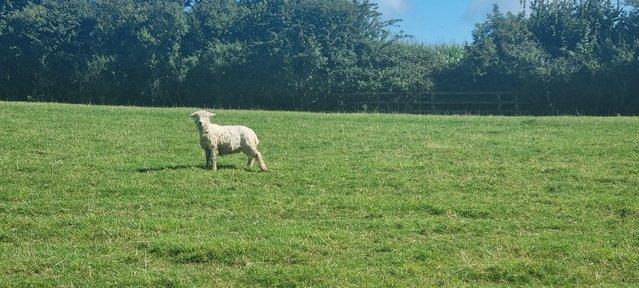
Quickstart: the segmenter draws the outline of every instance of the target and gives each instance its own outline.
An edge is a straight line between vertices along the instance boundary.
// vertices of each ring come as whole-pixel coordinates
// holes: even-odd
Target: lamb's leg
[[[210,169],[211,167],[211,150],[209,149],[204,149],[205,151],[205,167],[206,169]]]
[[[210,155],[210,159],[211,165],[210,169],[214,171],[217,170],[217,166],[216,162],[217,156],[217,148],[216,150],[213,146],[210,150],[211,151]]]
[[[261,172],[262,171],[266,171],[267,169],[266,165],[260,152],[258,151],[256,151],[256,158],[260,167]]]
[[[261,171],[266,171],[267,169],[265,163],[261,154],[257,149],[254,149],[250,152],[252,152],[254,158],[258,160],[257,161]]]
[[[249,159],[248,157],[247,167],[250,167],[248,168],[252,167],[252,166],[254,163],[255,158],[253,156],[249,155],[248,154]]]
[[[257,160],[258,163],[261,171],[265,171],[268,169],[267,168],[263,160],[261,153],[254,147],[245,147],[247,146],[243,147],[243,151],[249,158],[248,163],[249,165],[253,163],[253,160]]]

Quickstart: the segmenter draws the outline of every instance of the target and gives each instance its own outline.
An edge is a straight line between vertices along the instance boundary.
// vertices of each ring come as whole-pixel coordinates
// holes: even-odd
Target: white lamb
[[[257,148],[259,141],[257,136],[254,131],[247,127],[243,126],[222,126],[210,123],[210,117],[216,115],[204,110],[200,110],[190,115],[193,119],[198,129],[200,136],[200,146],[205,150],[206,164],[207,169],[217,170],[217,156],[243,152],[249,157],[247,166],[251,167],[254,161],[257,160],[261,171],[266,171],[267,169],[261,154]]]

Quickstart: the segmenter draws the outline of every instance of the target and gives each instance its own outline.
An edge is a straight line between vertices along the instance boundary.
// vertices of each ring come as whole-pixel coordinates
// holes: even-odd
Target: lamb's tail
[[[249,128],[247,132],[249,133],[247,133],[249,137],[247,137],[250,143],[251,144],[255,147],[257,147],[259,144],[259,140],[256,133],[251,129]]]

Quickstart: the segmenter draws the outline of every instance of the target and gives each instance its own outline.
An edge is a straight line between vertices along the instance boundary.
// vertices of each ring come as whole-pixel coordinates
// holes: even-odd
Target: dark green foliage
[[[4,17],[5,24],[0,35],[0,55],[2,63],[0,73],[0,83],[4,97],[22,99],[34,99],[70,101],[75,100],[67,94],[74,92],[62,89],[74,83],[80,75],[84,74],[87,62],[92,56],[94,48],[94,38],[92,34],[95,22],[91,15],[92,11],[87,1],[43,1],[40,5],[32,4],[20,5],[23,9],[13,11]]]
[[[530,14],[502,14],[497,7],[489,16],[487,21],[478,25],[474,33],[474,42],[467,47],[468,57],[461,63],[455,76],[461,79],[474,79],[469,89],[480,87],[513,91],[524,96],[533,103],[537,104],[537,110],[541,113],[563,113],[570,112],[594,114],[639,113],[639,88],[637,84],[639,49],[639,28],[636,10],[609,0],[575,0],[545,1],[537,0],[530,3]]]
[[[342,110],[349,101],[381,100],[395,102],[406,102],[416,95],[432,91],[512,91],[531,103],[524,110],[540,113],[639,114],[639,15],[636,1],[589,0],[529,1],[527,11],[518,14],[502,13],[497,7],[475,30],[473,43],[464,48],[460,46],[426,46],[402,40],[404,36],[392,34],[386,29],[397,21],[383,21],[376,5],[366,0],[167,0],[149,1],[129,0],[107,1],[74,0],[66,1],[44,0],[40,1],[0,1],[0,99],[74,102],[107,104],[168,105],[190,105],[277,109]]]
[[[2,68],[0,72],[0,94],[3,99],[23,99],[74,102],[164,105],[182,104],[299,109],[338,109],[339,92],[369,89],[393,90],[400,85],[405,91],[410,86],[395,79],[386,80],[387,74],[400,79],[407,60],[419,59],[420,66],[415,71],[428,71],[429,62],[417,51],[394,54],[403,48],[394,44],[394,39],[385,28],[395,22],[382,20],[375,6],[367,1],[317,0],[236,1],[232,0],[166,1],[97,1],[76,0],[72,1],[12,2],[3,4],[0,41]],[[428,89],[429,79],[412,71],[414,87],[409,89]]]

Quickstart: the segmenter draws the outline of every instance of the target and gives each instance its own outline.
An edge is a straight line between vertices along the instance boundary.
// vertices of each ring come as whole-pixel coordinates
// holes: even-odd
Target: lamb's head
[[[204,125],[210,123],[210,118],[211,116],[215,116],[215,114],[204,110],[200,110],[191,114],[190,116],[198,127],[200,129],[202,129]]]

